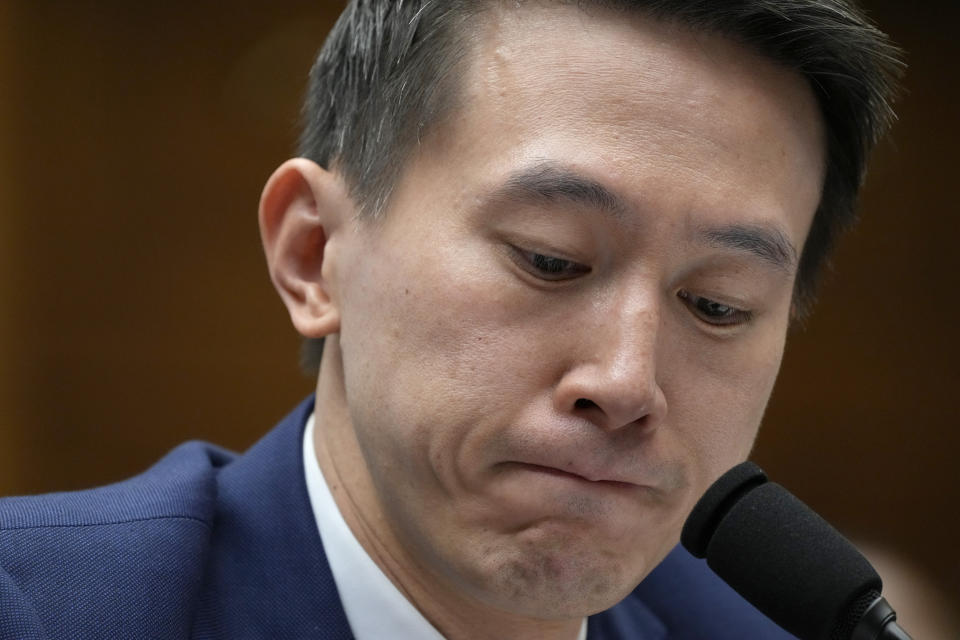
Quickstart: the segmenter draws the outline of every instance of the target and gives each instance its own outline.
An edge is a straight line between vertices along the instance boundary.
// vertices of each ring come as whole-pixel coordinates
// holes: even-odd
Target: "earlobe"
[[[271,279],[287,308],[295,328],[305,337],[320,338],[339,331],[340,316],[335,286],[335,240],[343,222],[352,218],[352,205],[340,178],[309,160],[297,158],[285,162],[273,173],[263,190],[259,208],[260,231]]]

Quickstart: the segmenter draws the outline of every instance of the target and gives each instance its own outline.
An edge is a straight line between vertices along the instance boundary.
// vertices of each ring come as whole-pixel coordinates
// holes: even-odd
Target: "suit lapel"
[[[307,494],[302,459],[302,436],[305,423],[313,408],[312,398],[304,402],[258,443],[219,474],[216,515],[199,611],[193,629],[193,638],[236,638],[247,637],[347,639],[352,637],[324,552]]]

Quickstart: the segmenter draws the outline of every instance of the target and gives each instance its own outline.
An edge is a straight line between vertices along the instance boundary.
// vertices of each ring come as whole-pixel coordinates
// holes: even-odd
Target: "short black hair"
[[[497,4],[522,4],[522,0],[351,0],[329,35],[311,71],[299,153],[326,168],[338,170],[363,216],[381,216],[410,154],[426,130],[456,108],[459,92],[455,83],[470,47],[471,24],[486,9]],[[850,0],[552,0],[556,3],[639,12],[657,19],[730,38],[806,78],[817,99],[826,130],[827,161],[823,193],[800,259],[793,301],[798,316],[807,315],[813,303],[818,277],[839,235],[854,223],[857,196],[865,176],[868,155],[895,118],[892,106],[903,67],[901,51]],[[302,361],[306,369],[316,370],[322,351],[322,339],[306,340]]]

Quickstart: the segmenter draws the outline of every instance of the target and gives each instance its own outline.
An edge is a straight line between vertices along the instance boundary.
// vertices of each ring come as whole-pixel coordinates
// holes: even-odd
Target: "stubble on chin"
[[[476,582],[480,585],[481,597],[487,604],[518,616],[557,621],[579,618],[606,610],[627,596],[653,566],[642,568],[642,574],[625,562],[622,556],[597,546],[597,542],[577,535],[527,536],[520,535],[509,544],[483,552]]]

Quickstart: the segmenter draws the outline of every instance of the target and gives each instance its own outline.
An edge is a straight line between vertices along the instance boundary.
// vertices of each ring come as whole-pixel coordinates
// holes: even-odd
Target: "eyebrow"
[[[797,251],[783,232],[773,227],[765,225],[731,225],[714,228],[701,229],[698,235],[710,246],[751,254],[784,271],[791,271],[797,264]]]
[[[529,202],[550,204],[560,201],[600,211],[618,219],[625,217],[630,208],[622,197],[601,183],[553,161],[546,160],[514,172],[492,195],[493,201]],[[797,264],[797,251],[784,233],[776,227],[762,224],[736,224],[699,229],[697,238],[709,246],[752,255],[784,271],[791,272]]]
[[[622,198],[602,184],[551,161],[543,161],[512,174],[494,194],[494,200],[552,203],[562,201],[600,211],[620,219],[629,208]]]

